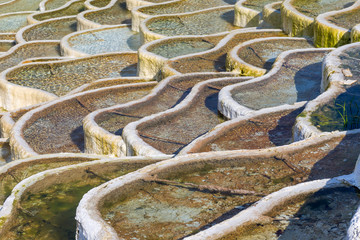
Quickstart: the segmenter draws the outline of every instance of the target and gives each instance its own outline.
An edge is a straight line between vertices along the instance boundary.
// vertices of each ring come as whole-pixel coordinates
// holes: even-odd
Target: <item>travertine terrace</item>
[[[316,239],[360,239],[360,96],[360,0],[333,0],[319,1],[297,0],[75,0],[0,0],[0,240],[62,240],[66,239],[99,240],[185,239],[189,240]]]

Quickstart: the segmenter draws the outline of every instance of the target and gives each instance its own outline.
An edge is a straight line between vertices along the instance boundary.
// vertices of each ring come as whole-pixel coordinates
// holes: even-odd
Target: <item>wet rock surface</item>
[[[321,73],[322,61],[325,56],[328,52],[313,52],[309,51],[308,53],[304,52],[295,53],[283,62],[278,72],[274,73],[274,75],[264,79],[256,84],[249,84],[237,88],[232,91],[233,97],[235,101],[244,106],[249,108],[258,110],[264,108],[277,106],[283,104],[293,104],[297,102],[312,100],[320,94],[321,79],[322,77]]]
[[[239,44],[246,41],[258,38],[266,37],[270,37],[285,36],[282,32],[266,31],[264,32],[256,32],[240,33],[236,34],[230,39],[222,46],[220,48],[205,54],[198,54],[201,56],[193,56],[177,59],[168,63],[170,67],[181,73],[202,72],[221,72],[226,70],[225,64],[227,52]]]
[[[154,19],[147,24],[147,28],[152,32],[166,36],[187,35],[206,35],[224,32],[233,30],[237,28],[231,24],[234,14],[233,10],[229,9],[215,9],[210,11],[194,15],[174,17],[161,17],[158,19]]]
[[[229,128],[226,128],[214,137],[204,141],[203,143],[198,143],[198,145],[189,150],[189,153],[199,152],[220,151],[243,149],[259,149],[290,144],[292,141],[292,128],[296,118],[303,108],[296,110],[290,110],[268,114],[264,116],[256,117],[235,124]]]
[[[358,191],[353,188],[345,188],[340,188],[321,190],[311,195],[303,196],[288,202],[279,208],[274,212],[268,214],[267,222],[252,224],[244,227],[231,234],[220,239],[224,240],[243,239],[292,239],[296,238],[313,239],[344,239],[352,216],[356,210],[355,206],[359,204],[359,198]]]

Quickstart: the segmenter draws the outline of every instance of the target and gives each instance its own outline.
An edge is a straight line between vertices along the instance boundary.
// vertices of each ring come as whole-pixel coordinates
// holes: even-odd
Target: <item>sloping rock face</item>
[[[360,217],[358,189],[360,185],[360,166],[357,162],[360,152],[360,63],[360,0],[315,1],[301,0],[267,1],[251,0],[35,0],[0,0],[0,239],[17,239],[195,239],[360,239]]]

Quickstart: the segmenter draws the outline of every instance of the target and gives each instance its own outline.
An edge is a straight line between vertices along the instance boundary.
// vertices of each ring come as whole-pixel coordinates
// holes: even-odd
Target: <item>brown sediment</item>
[[[138,99],[148,94],[156,84],[150,83],[149,84],[140,86],[134,85],[130,87],[123,87],[119,86],[111,89],[105,89],[71,98],[50,106],[39,112],[34,113],[22,129],[22,134],[24,139],[34,151],[40,154],[64,152],[82,152],[84,149],[84,138],[83,134],[82,121],[85,116],[95,110]]]
[[[112,133],[120,136],[123,128],[129,123],[137,120],[143,117],[159,112],[164,111],[175,106],[188,95],[194,85],[198,83],[212,78],[221,77],[225,77],[225,75],[207,74],[199,75],[180,76],[173,79],[160,91],[153,97],[147,101],[132,105],[128,107],[121,107],[118,109],[114,109],[100,113],[95,117],[95,121],[99,126]],[[233,76],[231,73],[229,76]]]
[[[142,123],[137,126],[137,130],[143,141],[160,151],[166,154],[172,154],[176,153],[196,138],[206,133],[218,124],[219,124],[225,120],[219,115],[217,110],[218,96],[219,91],[225,86],[244,81],[249,80],[248,78],[233,78],[229,80],[221,80],[204,85],[198,94],[191,101],[187,106],[173,113],[167,114],[165,113],[150,120]],[[156,136],[155,138],[147,137],[145,135]]]
[[[220,132],[215,136],[198,143],[191,149],[189,149],[189,153],[202,152],[247,149],[260,149],[288,144],[292,142],[292,129],[294,125],[296,117],[299,115],[303,108],[295,110],[285,110],[266,114],[236,123]]]

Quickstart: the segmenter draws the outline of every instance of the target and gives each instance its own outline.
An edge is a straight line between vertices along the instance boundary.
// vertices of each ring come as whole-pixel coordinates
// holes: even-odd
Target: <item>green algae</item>
[[[347,44],[351,42],[351,36],[350,32],[335,28],[331,26],[329,26],[320,22],[316,22],[314,25],[314,43],[316,47],[338,47]]]
[[[96,160],[94,159],[78,159],[73,159],[53,161],[48,161],[48,163],[43,163],[46,161],[39,161],[39,163],[34,162],[30,165],[24,164],[25,165],[20,165],[0,175],[0,205],[5,201],[8,196],[10,196],[12,189],[21,181],[37,173],[47,170],[64,166],[81,163],[82,162]]]
[[[43,182],[37,183],[38,187],[35,184],[35,189],[41,188],[37,190],[29,190],[22,196],[20,201],[17,205],[16,222],[12,223],[11,230],[2,235],[8,240],[15,239],[19,240],[26,239],[51,239],[55,240],[74,239],[76,227],[75,215],[77,206],[83,195],[91,189],[109,180],[126,174],[139,168],[143,167],[150,163],[145,162],[136,164],[129,164],[118,166],[113,165],[108,167],[104,165],[103,169],[94,170],[90,167],[80,169],[72,170],[75,171],[71,176],[71,180],[67,177],[55,180],[54,184],[47,187],[42,187]],[[47,181],[47,178],[42,181]]]
[[[5,217],[1,217],[0,220],[0,229],[5,222],[7,218]]]
[[[345,91],[339,95],[332,101],[330,101],[316,109],[312,114],[310,119],[312,124],[322,131],[333,131],[337,130],[341,131],[355,129],[360,127],[360,87],[360,86],[357,80],[354,84],[345,86]],[[339,68],[350,71],[351,76],[344,76],[345,80],[354,80],[360,79],[360,73],[357,69],[359,65],[360,61],[359,47],[357,46],[346,48],[338,57],[340,62]]]
[[[359,8],[352,9],[354,10],[333,14],[327,17],[326,17],[325,21],[316,21],[314,25],[315,43],[316,47],[338,47],[347,44],[351,42],[351,29],[360,21]]]
[[[298,117],[306,117],[307,113],[306,115],[306,112],[303,112],[299,114]]]
[[[17,225],[14,230],[15,239],[45,239],[50,236],[53,240],[74,239],[76,226],[76,222],[74,220],[77,204],[73,203],[79,202],[83,195],[92,188],[101,183],[84,184],[78,183],[73,183],[72,187],[60,184],[55,185],[43,192],[35,194],[28,194],[24,200],[21,207],[17,215]]]
[[[311,115],[310,122],[316,127],[320,130],[329,132],[337,130],[342,131],[356,129],[360,127],[360,99],[357,97],[347,92],[340,95],[333,101],[329,102],[315,110]]]

